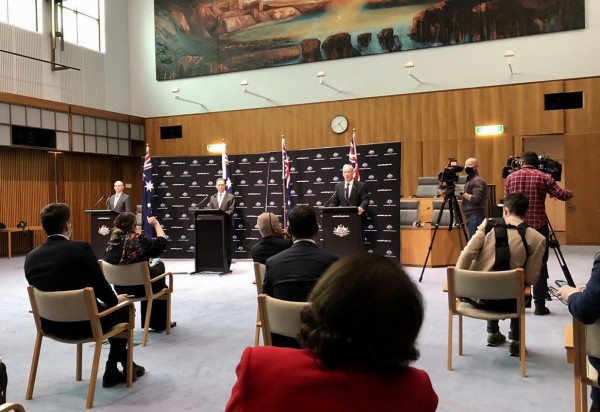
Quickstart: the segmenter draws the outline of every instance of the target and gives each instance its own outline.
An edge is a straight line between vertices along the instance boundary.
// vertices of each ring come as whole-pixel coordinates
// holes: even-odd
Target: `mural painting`
[[[491,0],[487,1],[459,0],[431,1],[419,0],[154,0],[155,26],[156,80],[166,80],[345,58],[502,39],[580,29],[585,27],[584,0]]]

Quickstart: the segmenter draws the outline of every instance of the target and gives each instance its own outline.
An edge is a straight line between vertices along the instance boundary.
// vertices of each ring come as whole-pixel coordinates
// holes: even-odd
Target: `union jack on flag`
[[[286,211],[286,217],[292,208],[291,190],[290,183],[290,164],[285,142],[285,138],[282,136],[282,177],[283,183],[285,187],[284,200]]]
[[[353,130],[352,139],[350,144],[349,153],[349,164],[353,166],[354,172],[354,179],[358,181],[360,181],[360,172],[358,160],[358,154],[356,144],[355,133]]]
[[[142,180],[143,182],[142,207],[142,228],[148,237],[153,237],[153,227],[148,223],[147,218],[153,216],[152,209],[152,205],[155,195],[154,186],[152,180],[152,174],[153,168],[149,151],[149,146],[147,145],[144,159]]]

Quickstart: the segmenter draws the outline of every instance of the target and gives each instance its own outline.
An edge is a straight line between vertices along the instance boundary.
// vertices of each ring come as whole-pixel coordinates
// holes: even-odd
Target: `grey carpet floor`
[[[122,385],[108,389],[101,388],[101,377],[108,348],[103,351],[94,409],[100,411],[176,410],[181,411],[222,411],[235,381],[235,368],[243,348],[253,344],[256,309],[256,291],[252,281],[254,277],[250,260],[233,263],[233,273],[225,276],[179,274],[175,276],[175,290],[173,300],[173,318],[178,324],[170,336],[160,333],[150,333],[148,347],[135,346],[134,357],[136,362],[146,367],[147,373],[129,389]],[[508,356],[508,344],[494,348],[486,347],[485,322],[468,319],[464,321],[464,357],[458,357],[455,330],[454,371],[446,371],[447,335],[447,296],[441,290],[445,282],[445,268],[427,268],[419,285],[426,299],[426,319],[418,341],[422,357],[414,365],[427,371],[440,398],[439,412],[499,411],[565,411],[573,409],[572,365],[567,364],[563,344],[564,328],[571,320],[567,307],[555,300],[547,303],[552,312],[549,316],[537,317],[528,309],[526,324],[527,336],[527,378],[520,378],[519,359]],[[35,334],[33,321],[30,314],[23,268],[24,257],[9,259],[0,259],[0,276],[3,292],[0,307],[0,354],[8,367],[9,381],[7,393],[10,401],[23,403],[28,412],[84,411],[93,348],[88,346],[84,348],[84,381],[75,381],[75,347],[47,340],[43,344],[33,400],[24,401]],[[589,276],[594,255],[600,248],[595,246],[583,247],[563,246],[562,251],[577,285],[584,285]],[[165,267],[174,272],[192,272],[193,261],[168,260]],[[551,281],[565,278],[552,251],[549,262]],[[412,277],[417,281],[422,268],[407,268]],[[508,320],[500,324],[504,334],[508,329]],[[142,341],[139,326],[136,330],[136,341]],[[277,390],[271,384],[268,390]]]

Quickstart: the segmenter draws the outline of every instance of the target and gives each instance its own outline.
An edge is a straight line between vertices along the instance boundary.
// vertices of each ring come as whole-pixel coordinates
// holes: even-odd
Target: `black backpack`
[[[524,222],[516,226],[505,222],[504,218],[501,217],[497,218],[489,218],[485,227],[485,231],[486,235],[494,228],[496,243],[496,250],[495,263],[493,269],[495,271],[510,270],[510,250],[508,242],[508,234],[507,229],[516,229],[521,237],[525,249],[526,257],[525,263],[526,262],[530,254],[525,235],[528,225]]]

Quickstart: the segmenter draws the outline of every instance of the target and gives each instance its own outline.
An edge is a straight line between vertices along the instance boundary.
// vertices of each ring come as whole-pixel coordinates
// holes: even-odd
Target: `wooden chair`
[[[127,386],[130,387],[132,383],[133,357],[133,338],[134,316],[133,304],[129,301],[120,303],[99,313],[94,292],[91,287],[78,290],[54,292],[46,292],[40,291],[32,286],[28,286],[28,292],[37,332],[25,400],[32,399],[43,336],[59,342],[77,345],[76,372],[76,380],[82,381],[82,344],[88,342],[94,342],[95,346],[86,405],[88,409],[93,407],[93,403],[99,364],[100,355],[103,341],[112,337],[128,339],[127,372]],[[81,339],[67,339],[43,331],[41,322],[42,318],[53,321],[62,322],[90,321],[92,336]],[[124,307],[129,307],[129,322],[116,324],[111,330],[104,333],[99,319]]]
[[[598,384],[598,372],[589,362],[588,356],[592,356],[600,358],[600,320],[592,324],[586,325],[577,319],[573,319],[573,340],[574,362],[575,412],[588,412],[587,400],[587,386],[600,387]]]
[[[132,302],[144,301],[148,301],[142,341],[142,346],[146,346],[149,328],[149,324],[154,300],[167,300],[166,330],[166,334],[170,336],[171,330],[171,296],[173,289],[173,276],[171,272],[166,272],[154,278],[150,278],[150,272],[148,262],[141,262],[124,265],[114,265],[99,259],[100,267],[107,281],[112,285],[125,286],[136,286],[143,285],[145,290],[146,296],[129,298]],[[167,277],[168,277],[167,286],[155,294],[152,290],[152,283]]]
[[[7,412],[11,411],[20,412],[25,412],[25,411],[24,407],[20,404],[18,403],[8,402],[1,405],[0,406],[0,412]]]
[[[257,291],[257,295],[262,294],[262,287],[264,280],[266,268],[264,264],[258,262],[254,262],[255,283]],[[255,333],[254,346],[259,346],[260,335],[262,324],[258,307],[257,308],[257,312],[255,328]]]
[[[463,356],[462,325],[462,316],[485,320],[498,320],[514,318],[520,318],[520,352],[521,376],[526,377],[525,336],[525,290],[523,269],[518,268],[513,270],[488,272],[464,270],[451,267],[447,267],[448,297],[448,360],[447,369],[452,371],[452,350],[453,316],[458,316],[459,330],[459,355]],[[513,313],[501,313],[480,309],[467,302],[460,301],[457,297],[468,297],[474,300],[481,299],[495,300],[500,299],[517,299],[517,311]]]
[[[300,328],[300,314],[303,309],[311,304],[308,302],[296,302],[280,300],[261,293],[258,297],[258,303],[260,315],[262,323],[263,339],[265,346],[272,346],[272,340],[271,333],[275,333],[285,336],[295,338],[298,336]]]

